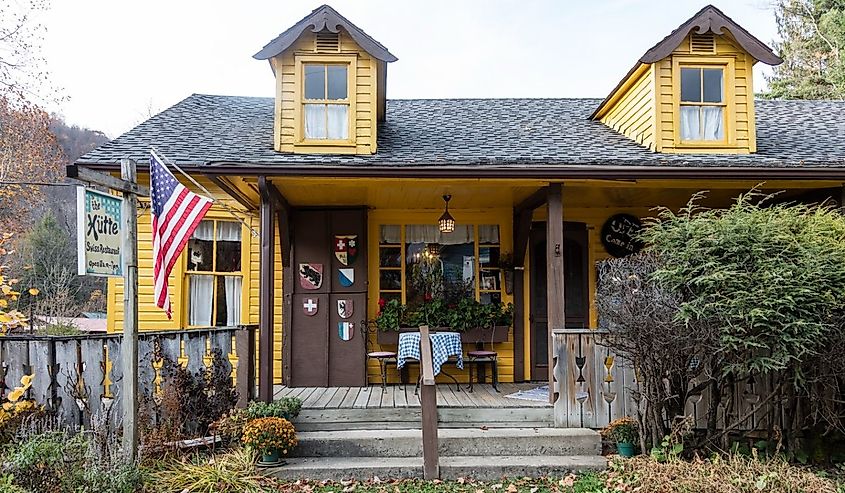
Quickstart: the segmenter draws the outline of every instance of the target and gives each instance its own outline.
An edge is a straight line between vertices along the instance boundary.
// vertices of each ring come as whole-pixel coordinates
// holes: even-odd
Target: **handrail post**
[[[423,472],[425,480],[439,479],[438,422],[435,377],[433,371],[432,352],[428,325],[420,326],[421,384],[421,414],[423,457]]]

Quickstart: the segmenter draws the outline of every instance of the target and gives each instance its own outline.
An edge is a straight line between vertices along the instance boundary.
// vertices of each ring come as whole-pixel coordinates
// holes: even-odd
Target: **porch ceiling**
[[[364,206],[383,209],[443,209],[442,194],[451,194],[450,209],[511,208],[549,183],[545,180],[439,180],[405,179],[317,178],[272,178],[272,182],[292,206]],[[720,181],[706,182],[691,180],[662,181],[650,180],[571,180],[564,183],[563,208],[604,207],[647,207],[664,206],[675,208],[685,204],[694,193],[704,190],[707,194],[701,205],[713,207],[722,207],[730,203],[734,197],[760,184],[756,182],[734,182]],[[768,193],[778,192],[781,200],[805,198],[811,190],[833,191],[842,186],[840,182],[802,181],[773,181],[764,184],[762,191]],[[242,183],[252,187],[257,179],[247,177]]]

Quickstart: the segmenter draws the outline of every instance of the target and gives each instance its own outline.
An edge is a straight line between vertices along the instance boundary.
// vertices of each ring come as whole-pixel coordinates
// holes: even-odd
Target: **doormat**
[[[544,385],[528,390],[520,391],[504,396],[507,398],[535,401],[540,401],[547,402],[549,398],[549,385]]]

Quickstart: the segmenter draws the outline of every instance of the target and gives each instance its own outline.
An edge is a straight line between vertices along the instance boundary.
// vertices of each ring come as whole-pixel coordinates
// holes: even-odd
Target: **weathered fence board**
[[[0,337],[0,381],[4,395],[19,385],[23,375],[33,375],[32,384],[27,397],[55,412],[63,424],[73,427],[90,425],[91,417],[103,411],[104,400],[110,405],[118,424],[122,413],[120,394],[123,376],[121,362],[121,334],[98,334],[78,336],[38,336],[16,335]],[[236,388],[240,396],[238,404],[244,406],[254,394],[255,328],[251,326],[156,332],[143,332],[139,334],[139,354],[138,391],[152,397],[156,391],[155,382],[159,378],[158,361],[165,356],[175,362],[184,362],[182,345],[184,340],[184,355],[187,359],[187,368],[194,374],[204,369],[207,363],[209,340],[212,348],[218,348],[227,360],[225,366],[230,375],[237,374]],[[235,365],[231,364],[233,352],[237,356]]]
[[[559,390],[554,405],[555,424],[560,427],[579,427],[600,428],[623,416],[634,416],[637,411],[637,403],[633,397],[638,388],[633,364],[601,344],[602,331],[586,329],[560,329],[553,333],[555,369],[555,389]],[[727,416],[729,423],[751,413],[736,429],[745,431],[766,429],[769,425],[768,419],[771,414],[771,407],[764,406],[755,412],[750,413],[764,395],[768,395],[771,390],[771,383],[768,378],[754,377],[736,383],[736,392],[730,406],[718,405],[716,415],[717,427],[723,427]],[[710,403],[709,388],[705,388],[700,392],[690,396],[685,404],[685,414],[693,419],[695,428],[706,428]],[[706,377],[700,376],[693,380],[691,388],[704,381]]]

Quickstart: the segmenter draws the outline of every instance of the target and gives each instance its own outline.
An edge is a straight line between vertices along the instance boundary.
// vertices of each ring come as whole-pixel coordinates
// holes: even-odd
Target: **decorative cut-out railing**
[[[74,336],[50,336],[16,335],[0,337],[0,373],[3,396],[20,384],[21,378],[29,374],[34,375],[28,397],[56,413],[65,425],[74,427],[90,425],[91,417],[100,413],[106,406],[110,406],[114,417],[122,416],[120,393],[122,376],[121,355],[122,334],[117,333]],[[233,378],[239,397],[238,406],[244,406],[255,394],[255,326],[222,327],[171,331],[140,332],[138,344],[138,395],[153,395],[156,391],[158,374],[163,358],[182,363],[193,375],[202,370],[210,361],[211,351],[218,350],[226,357],[228,371]]]
[[[602,428],[615,419],[625,416],[635,416],[637,411],[636,393],[638,386],[633,364],[601,344],[603,331],[587,329],[559,329],[553,331],[554,384],[557,395],[554,404],[555,427],[570,427]],[[739,387],[730,406],[731,416],[744,416],[750,413],[762,395],[768,395],[770,384],[764,377],[736,383]],[[690,396],[685,404],[685,415],[692,416],[695,428],[707,428],[707,413],[710,403],[708,389],[700,393]],[[752,414],[736,430],[762,430],[767,428],[771,409],[769,405]],[[717,426],[723,426],[725,409],[724,404],[717,407]]]

